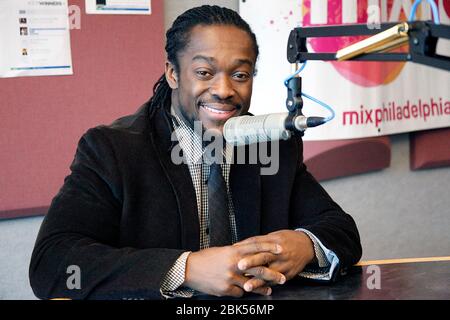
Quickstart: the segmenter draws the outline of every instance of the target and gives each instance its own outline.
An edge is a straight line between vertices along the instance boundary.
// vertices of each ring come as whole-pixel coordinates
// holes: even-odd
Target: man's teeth
[[[224,114],[232,112],[233,110],[228,111],[224,110],[219,110],[206,106],[207,105],[202,105],[202,107],[203,107],[209,111],[215,113],[220,114]]]

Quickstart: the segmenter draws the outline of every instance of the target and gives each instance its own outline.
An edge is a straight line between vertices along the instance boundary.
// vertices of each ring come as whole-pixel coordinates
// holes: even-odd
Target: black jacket
[[[199,250],[199,224],[195,192],[187,165],[175,165],[169,156],[174,145],[170,138],[173,128],[166,109],[150,109],[147,102],[135,114],[119,119],[109,126],[101,126],[88,130],[80,140],[71,168],[71,174],[65,178],[63,186],[53,200],[39,232],[31,260],[29,272],[31,285],[36,296],[42,298],[67,297],[77,299],[110,299],[161,298],[159,289],[162,279],[181,253],[187,250],[194,251]],[[260,164],[232,164],[230,174],[230,183],[239,240],[282,229],[304,228],[310,230],[328,248],[336,253],[343,268],[356,263],[361,256],[360,238],[354,220],[339,207],[307,171],[302,159],[303,144],[299,138],[280,142],[280,167],[276,175],[260,175]],[[70,275],[67,271],[72,264],[81,269],[81,289],[68,290],[66,282]]]

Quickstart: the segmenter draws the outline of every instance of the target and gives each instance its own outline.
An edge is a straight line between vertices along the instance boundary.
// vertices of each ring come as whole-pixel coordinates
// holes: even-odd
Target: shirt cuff
[[[296,229],[296,231],[300,231],[305,233],[309,237],[313,243],[314,248],[315,256],[317,260],[317,264],[313,264],[307,265],[303,271],[298,275],[304,278],[327,281],[332,280],[334,272],[338,269],[339,259],[335,253],[324,246],[318,238],[308,230],[301,228]]]
[[[167,299],[172,298],[189,298],[193,296],[194,290],[187,288],[182,288],[181,286],[185,279],[185,274],[187,259],[191,251],[182,253],[163,279],[161,283],[160,291],[163,297]]]

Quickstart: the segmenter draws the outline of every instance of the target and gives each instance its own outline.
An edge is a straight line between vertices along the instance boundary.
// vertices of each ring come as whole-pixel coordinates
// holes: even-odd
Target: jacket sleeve
[[[42,299],[61,298],[84,299],[149,299],[161,298],[160,289],[161,282],[167,272],[183,251],[178,249],[120,247],[119,243],[122,206],[122,196],[120,171],[111,145],[99,127],[90,130],[80,139],[74,160],[70,168],[72,172],[65,179],[62,187],[53,200],[39,232],[32,255],[29,270],[30,284],[36,296]],[[79,275],[80,289],[69,284]],[[74,270],[80,270],[79,274],[75,275]]]
[[[303,228],[309,231],[313,234],[322,242],[324,246],[331,250],[338,256],[340,263],[340,268],[345,269],[358,262],[362,254],[362,250],[359,233],[354,220],[349,214],[345,213],[342,209],[328,194],[325,190],[307,170],[306,166],[303,162],[302,151],[302,142],[300,141],[299,156],[291,200],[291,224],[297,227]]]

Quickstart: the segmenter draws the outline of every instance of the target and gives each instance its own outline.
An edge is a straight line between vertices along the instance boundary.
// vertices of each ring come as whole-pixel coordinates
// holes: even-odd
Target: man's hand
[[[252,257],[262,254],[267,253],[273,256],[279,255],[284,249],[275,242],[271,242],[257,241],[222,247],[214,247],[191,253],[187,259],[186,268],[185,281],[182,285],[198,291],[217,296],[228,296],[241,297],[244,293],[244,285],[250,278],[244,276],[244,271],[238,269],[238,262],[245,257]],[[279,272],[270,269],[266,267],[262,267],[256,271],[259,281],[259,286],[252,291],[259,294],[266,295],[271,295],[271,289],[266,283],[280,283],[285,281],[285,277]],[[255,272],[251,270],[245,270],[245,274],[254,274]]]
[[[281,230],[262,236],[252,237],[235,244],[238,245],[252,244],[256,246],[266,243],[279,244],[283,249],[281,253],[276,255],[270,252],[262,252],[242,258],[238,263],[238,268],[246,274],[249,273],[256,276],[248,281],[243,285],[246,291],[254,291],[267,284],[265,280],[258,276],[260,269],[266,266],[271,270],[284,274],[287,280],[291,279],[302,271],[306,265],[314,259],[315,255],[313,243],[305,233],[299,231],[289,230]]]

